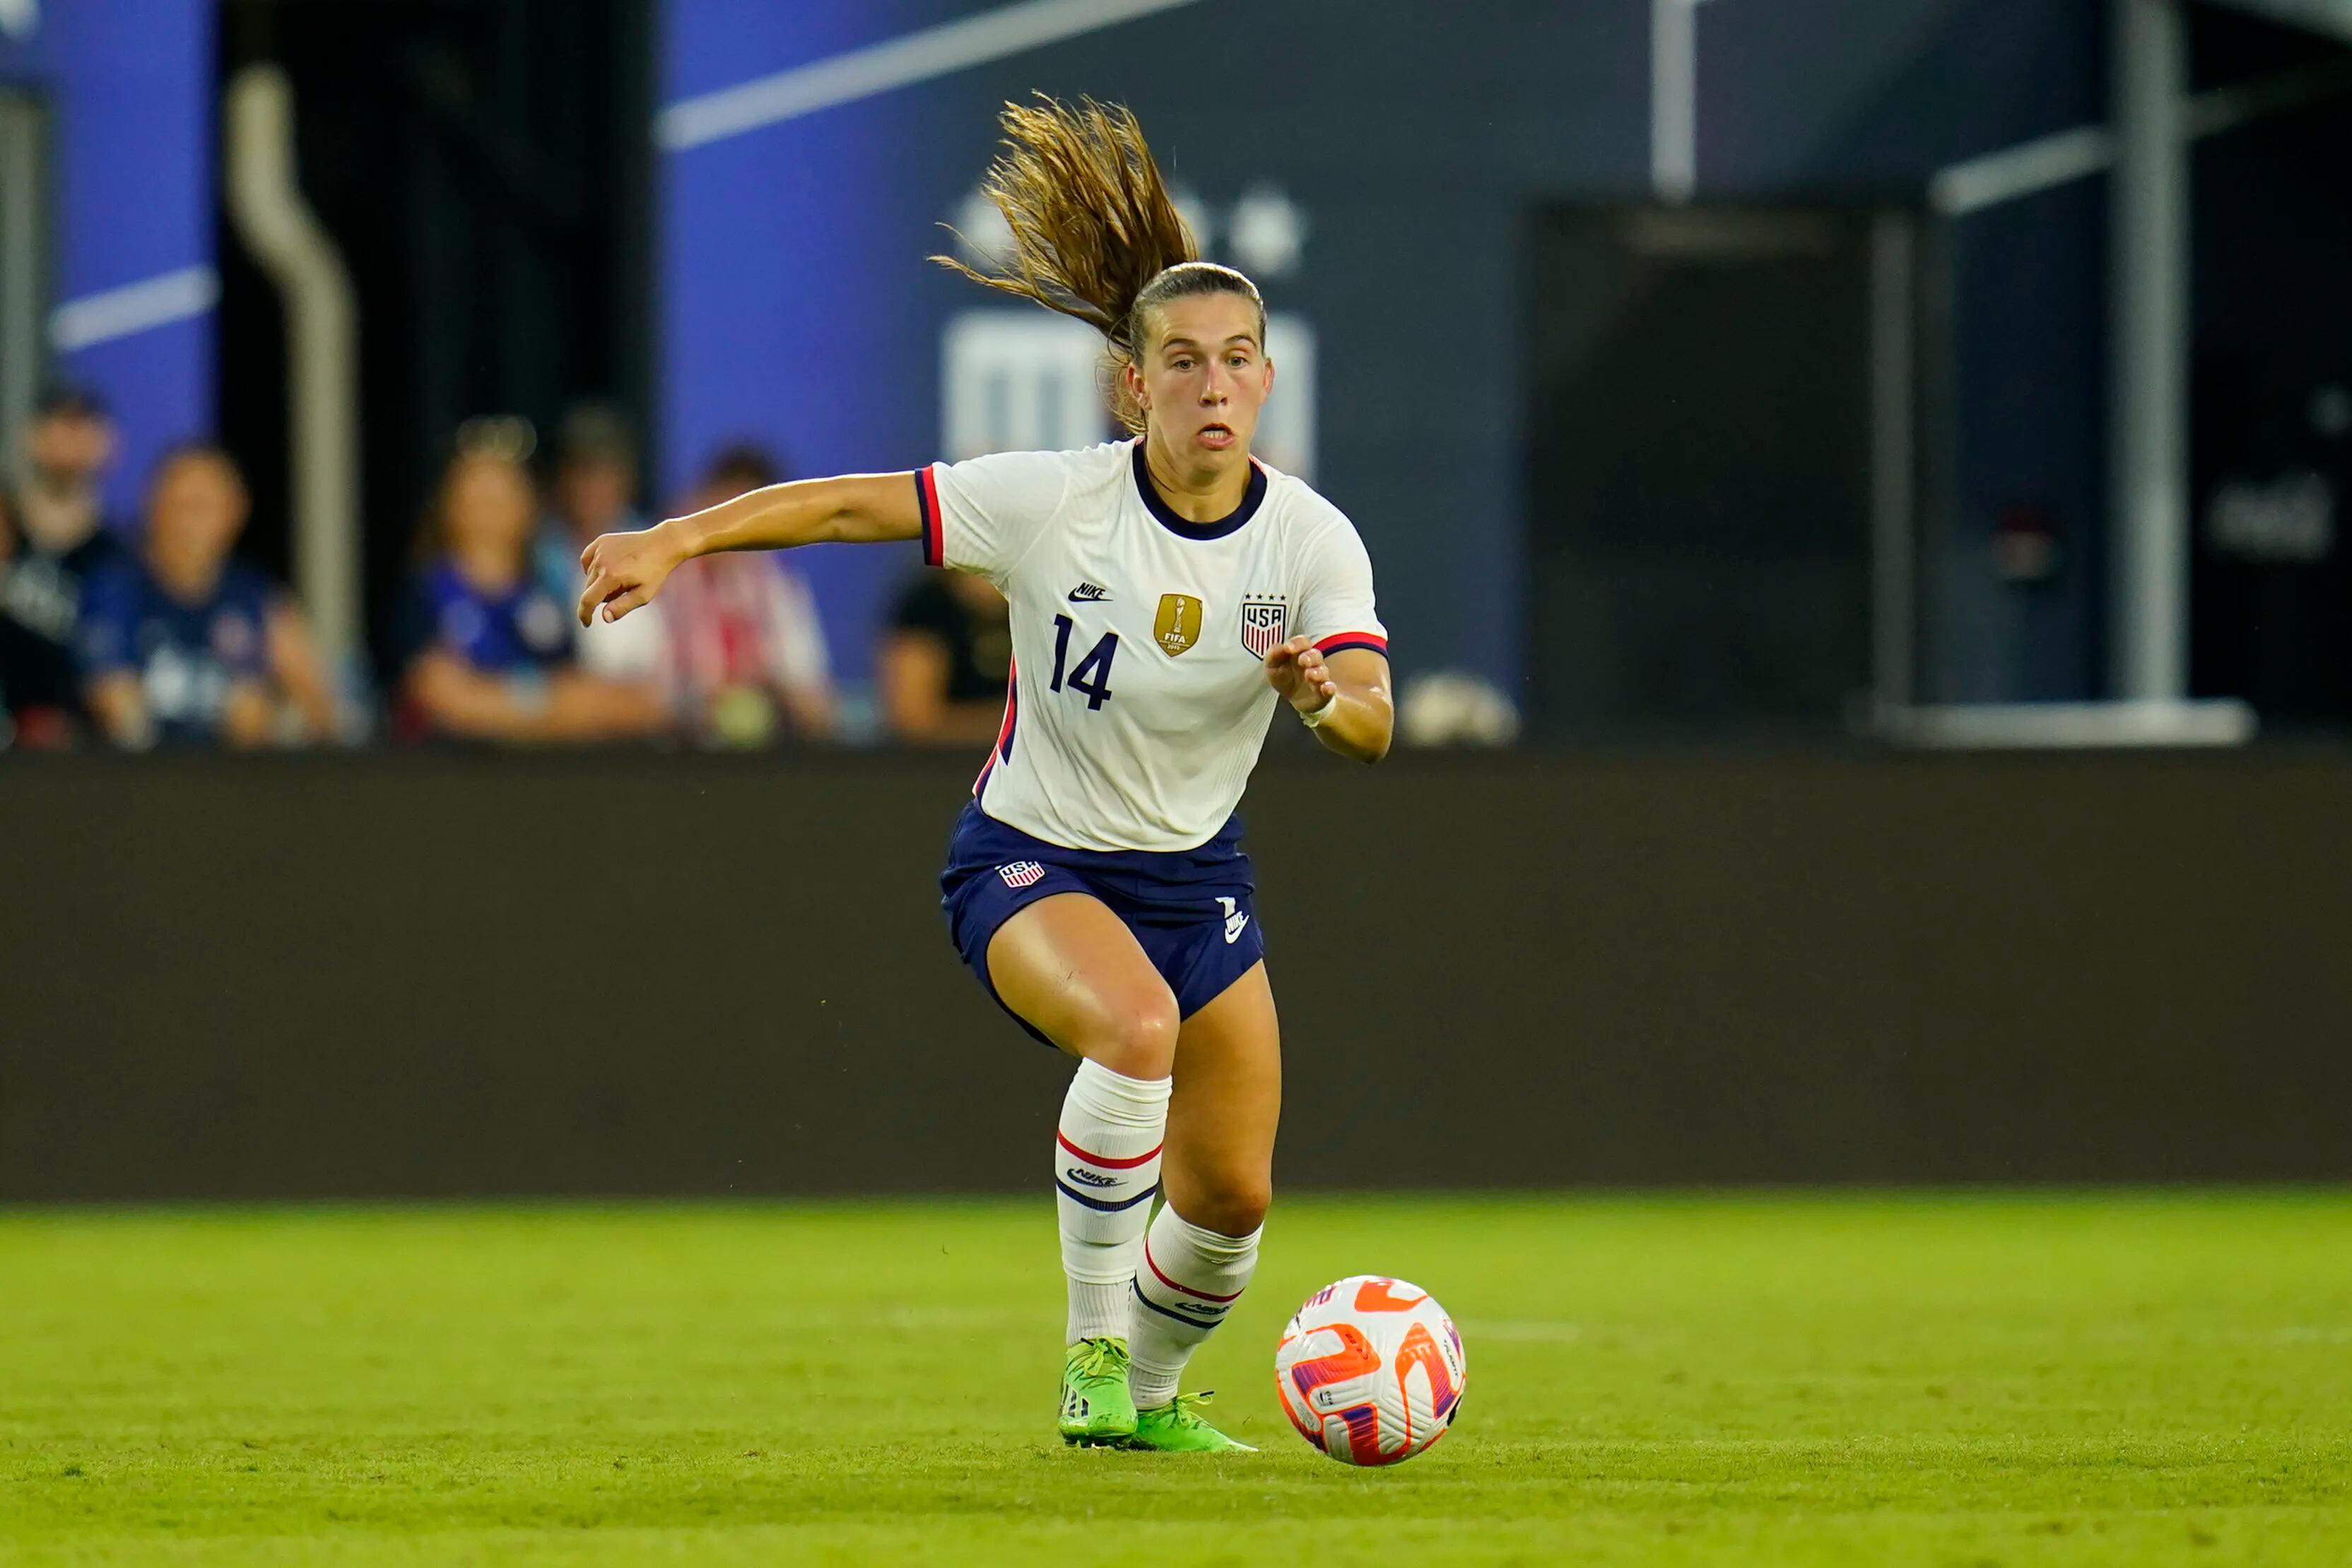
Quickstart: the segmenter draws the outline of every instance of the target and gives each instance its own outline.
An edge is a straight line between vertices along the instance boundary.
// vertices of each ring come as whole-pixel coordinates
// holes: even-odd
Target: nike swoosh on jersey
[[[1108,601],[1110,598],[1108,591],[1089,581],[1069,591],[1066,599],[1071,602],[1100,602]]]

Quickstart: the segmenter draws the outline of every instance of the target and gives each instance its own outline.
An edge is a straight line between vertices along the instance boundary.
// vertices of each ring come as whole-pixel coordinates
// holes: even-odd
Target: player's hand
[[[687,558],[677,539],[677,530],[665,522],[648,529],[602,535],[591,542],[581,554],[581,567],[588,580],[576,609],[581,625],[590,626],[601,609],[604,621],[615,622],[653,599],[671,571]]]
[[[1290,705],[1302,713],[1318,711],[1337,695],[1337,686],[1327,668],[1323,655],[1306,636],[1295,636],[1265,654],[1264,664],[1269,683]]]

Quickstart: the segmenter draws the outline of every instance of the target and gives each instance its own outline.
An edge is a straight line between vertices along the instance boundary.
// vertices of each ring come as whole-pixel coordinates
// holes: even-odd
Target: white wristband
[[[1310,729],[1318,727],[1336,711],[1339,699],[1335,691],[1320,706],[1311,711],[1301,710],[1300,715],[1303,723]]]

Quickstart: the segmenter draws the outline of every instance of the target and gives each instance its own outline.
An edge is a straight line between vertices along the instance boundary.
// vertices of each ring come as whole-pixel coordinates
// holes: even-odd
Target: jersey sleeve
[[[1315,532],[1301,554],[1300,613],[1294,632],[1307,636],[1326,654],[1351,648],[1362,648],[1387,654],[1386,631],[1377,614],[1371,565],[1366,549],[1351,524],[1335,515],[1329,525]]]
[[[923,525],[925,563],[973,572],[1003,590],[1008,576],[1060,507],[1071,475],[1070,453],[1020,452],[987,455],[952,464],[936,463],[916,473]]]

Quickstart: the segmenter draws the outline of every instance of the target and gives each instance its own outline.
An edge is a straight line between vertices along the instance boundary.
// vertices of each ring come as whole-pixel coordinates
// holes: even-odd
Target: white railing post
[[[2188,152],[2180,125],[2186,49],[2180,0],[2113,0],[2113,92],[2117,160],[2111,189],[2110,492],[2108,508],[2111,563],[2110,690],[2121,700],[2179,700],[2187,695],[2189,627],[2188,363],[2189,353]]]
[[[281,69],[258,64],[239,71],[228,89],[226,108],[225,167],[227,204],[239,237],[282,296],[286,319],[292,540],[296,586],[323,653],[350,687],[361,650],[361,528],[357,428],[359,405],[354,293],[338,250],[302,198],[295,169],[292,91]]]

